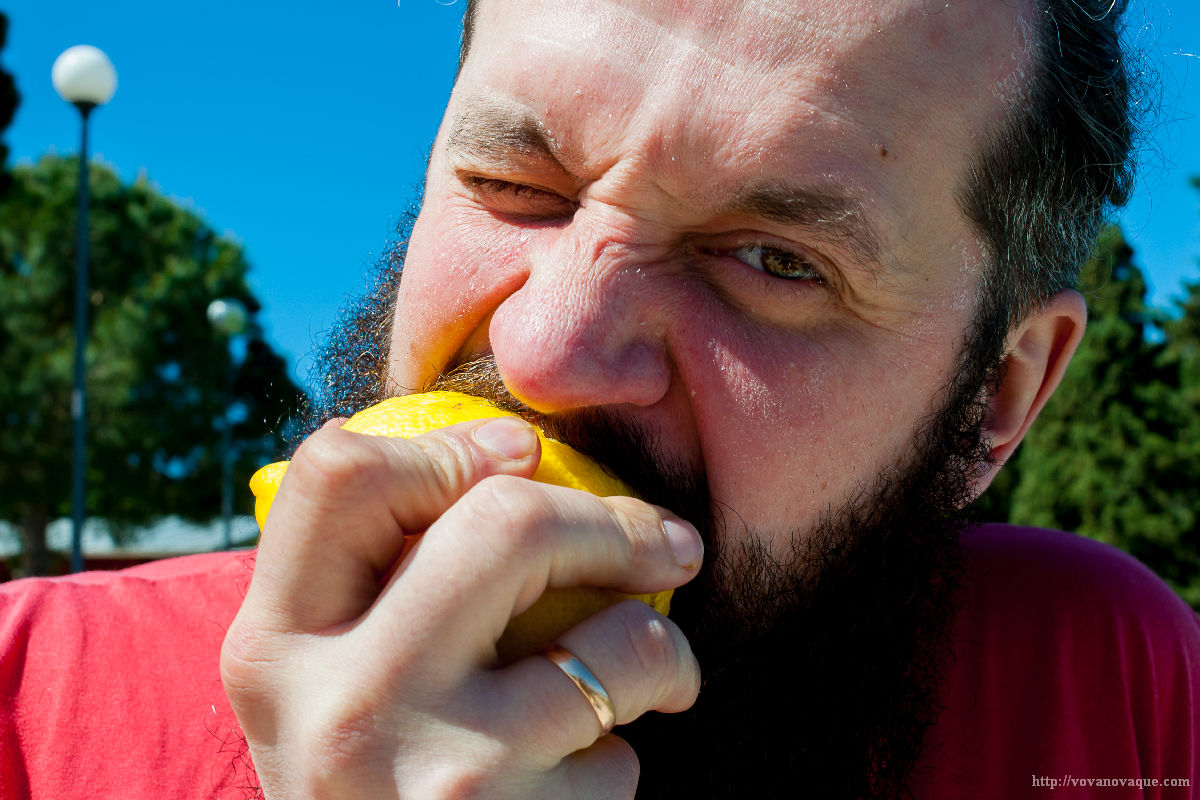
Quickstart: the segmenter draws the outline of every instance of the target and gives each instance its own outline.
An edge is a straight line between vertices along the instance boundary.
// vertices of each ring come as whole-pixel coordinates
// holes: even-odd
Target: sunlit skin
[[[410,240],[390,351],[389,392],[417,391],[461,362],[491,353],[510,392],[540,412],[613,408],[659,441],[667,457],[703,474],[729,528],[716,550],[750,536],[780,557],[822,517],[867,492],[880,474],[915,449],[920,420],[942,405],[974,308],[983,252],[955,197],[980,138],[1022,99],[1030,11],[1023,3],[823,0],[809,2],[484,0],[470,51],[431,156],[424,203]],[[605,586],[635,594],[685,586],[713,562],[696,529],[664,509],[632,498],[606,498],[528,481],[538,456],[531,427],[511,420],[439,430],[411,440],[365,436],[326,426],[299,446],[264,527],[252,583],[222,647],[222,675],[266,797],[634,797],[641,767],[631,743],[605,734],[593,709],[553,664],[537,656],[500,664],[494,645],[507,624],[549,586]],[[600,610],[556,639],[596,675],[614,705],[617,724],[695,707],[702,668],[682,627],[635,601]],[[1009,333],[1006,380],[993,397],[985,436],[1002,462],[1052,392],[1083,328],[1083,302],[1068,290]],[[736,576],[762,593],[749,568]]]
[[[979,139],[1018,96],[1028,57],[1028,8],[1008,3],[885,3],[599,2],[580,15],[560,3],[490,1],[483,3],[470,56],[456,86],[430,161],[424,204],[410,243],[395,324],[390,373],[395,391],[413,390],[468,357],[492,351],[509,390],[539,411],[556,412],[591,405],[614,406],[659,435],[668,453],[705,470],[713,497],[782,549],[791,534],[905,454],[916,424],[938,403],[972,314],[982,250],[954,196]],[[991,435],[1001,457],[1016,444],[1041,383],[1039,378],[1002,406]]]

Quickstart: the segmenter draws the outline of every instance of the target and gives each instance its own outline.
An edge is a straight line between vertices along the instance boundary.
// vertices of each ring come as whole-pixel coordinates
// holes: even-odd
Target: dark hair
[[[466,0],[466,5],[462,22],[462,28],[460,40],[460,49],[457,71],[460,74],[469,50],[474,33],[478,4],[477,0]]]
[[[1136,130],[1132,112],[1132,80],[1122,49],[1122,20],[1127,0],[1037,0],[1033,79],[1006,123],[987,139],[970,163],[959,191],[959,203],[988,250],[980,287],[976,322],[1006,331],[1060,291],[1075,286],[1109,208],[1125,204],[1133,179],[1132,153]]]
[[[991,329],[984,338],[999,337],[1062,289],[1073,287],[1109,209],[1124,204],[1133,178],[1132,158],[1135,126],[1131,111],[1131,78],[1122,49],[1122,18],[1128,0],[1035,0],[1033,79],[1007,119],[971,159],[958,193],[960,207],[983,241],[987,254],[979,289],[976,325]],[[466,0],[458,68],[462,70],[474,33],[478,0]]]

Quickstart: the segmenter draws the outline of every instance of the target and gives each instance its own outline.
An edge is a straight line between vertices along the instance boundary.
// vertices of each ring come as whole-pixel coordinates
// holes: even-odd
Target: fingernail
[[[700,563],[703,556],[703,544],[697,531],[689,524],[681,520],[666,518],[662,522],[663,529],[674,556],[678,564],[687,569],[695,569]]]
[[[537,437],[532,426],[520,419],[507,417],[491,420],[475,429],[473,436],[482,447],[490,453],[505,459],[516,461],[530,456],[536,447]]]

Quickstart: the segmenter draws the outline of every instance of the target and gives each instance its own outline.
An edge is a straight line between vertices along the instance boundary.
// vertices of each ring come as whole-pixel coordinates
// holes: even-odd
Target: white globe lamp
[[[112,98],[117,86],[117,75],[112,63],[104,52],[90,45],[78,45],[66,49],[54,62],[51,76],[54,87],[63,99],[77,106],[81,104],[93,107],[105,104]]]
[[[209,322],[219,333],[229,336],[239,335],[245,331],[248,320],[248,313],[244,305],[236,299],[229,298],[215,299],[208,305],[206,313]]]

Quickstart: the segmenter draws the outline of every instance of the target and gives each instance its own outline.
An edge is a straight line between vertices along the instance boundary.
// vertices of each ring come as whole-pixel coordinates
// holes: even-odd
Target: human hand
[[[331,428],[317,432],[298,450],[266,524],[251,588],[222,648],[222,677],[249,744],[267,798],[633,797],[638,771],[636,755],[620,737],[603,732],[598,717],[578,688],[548,659],[536,655],[508,665],[497,665],[495,643],[508,622],[551,586],[597,585],[635,594],[673,588],[695,576],[701,550],[696,531],[664,510],[630,498],[603,498],[527,480],[538,460],[536,437],[524,422],[506,419],[463,423],[410,440],[359,435]],[[679,711],[693,704],[700,673],[686,641],[675,625],[640,602],[630,600],[598,613],[560,637],[559,643],[590,667],[614,703],[617,723],[626,723],[648,710]]]

